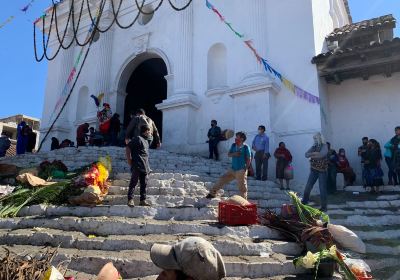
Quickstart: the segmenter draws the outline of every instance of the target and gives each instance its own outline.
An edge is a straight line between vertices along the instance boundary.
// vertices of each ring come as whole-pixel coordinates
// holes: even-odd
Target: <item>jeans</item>
[[[336,193],[337,189],[336,181],[337,177],[337,170],[336,166],[329,165],[328,170],[328,172],[327,177],[328,175],[327,182],[327,192],[330,194]]]
[[[140,201],[142,201],[146,200],[146,194],[147,178],[147,174],[138,170],[133,169],[132,172],[132,174],[129,186],[128,196],[128,200],[129,200],[133,199],[133,195],[138,181],[140,181]]]
[[[111,142],[110,143],[111,146],[118,146],[118,133],[116,132],[111,132],[110,135]]]
[[[322,172],[312,169],[311,169],[307,184],[305,188],[304,194],[303,203],[306,204],[309,202],[310,194],[316,181],[319,180],[320,195],[321,201],[321,207],[323,208],[327,208],[327,172]]]
[[[393,159],[388,157],[385,157],[385,160],[389,170],[388,175],[389,182],[392,182],[397,185],[398,181],[398,177],[394,169]]]
[[[215,140],[209,140],[209,158],[212,159],[215,154],[215,159],[218,160],[219,160],[219,156],[218,147],[219,140],[213,139]]]
[[[264,159],[264,151],[256,151],[254,159],[255,157],[256,171],[256,179],[259,180],[267,180],[268,176],[268,157],[265,157]]]

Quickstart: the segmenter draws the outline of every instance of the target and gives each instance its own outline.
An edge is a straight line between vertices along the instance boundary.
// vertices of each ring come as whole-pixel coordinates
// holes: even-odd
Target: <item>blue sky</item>
[[[26,14],[20,11],[30,0],[2,0],[3,4],[0,10],[0,25],[10,16],[14,15],[15,19],[8,25],[0,29],[0,62],[1,67],[0,78],[0,117],[21,113],[27,115],[40,118],[42,111],[45,85],[47,76],[47,62],[37,63],[34,58],[33,45],[33,34],[32,21],[43,13],[43,12],[50,4],[52,0],[36,0]],[[386,14],[393,13],[396,18],[400,19],[400,0],[349,0],[352,15],[354,22]],[[396,28],[396,36],[400,36],[400,28]]]

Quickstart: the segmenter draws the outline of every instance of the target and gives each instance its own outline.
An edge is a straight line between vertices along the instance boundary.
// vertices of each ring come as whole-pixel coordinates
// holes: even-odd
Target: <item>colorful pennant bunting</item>
[[[243,40],[244,44],[250,49],[255,56],[258,62],[263,64],[265,71],[270,73],[279,79],[286,88],[295,95],[300,98],[312,104],[320,104],[320,98],[302,89],[283,76],[283,75],[271,66],[266,59],[262,58],[254,46],[252,40]],[[206,4],[207,8],[213,11],[219,18],[223,22],[240,38],[243,39],[244,35],[233,28],[231,23],[228,23],[225,18],[219,10],[208,0],[206,0]]]

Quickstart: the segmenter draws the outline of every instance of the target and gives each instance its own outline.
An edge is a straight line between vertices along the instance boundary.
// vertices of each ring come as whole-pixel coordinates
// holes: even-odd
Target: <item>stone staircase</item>
[[[27,155],[0,161],[26,167],[35,166],[45,160],[61,160],[71,169],[96,161],[100,155],[111,155],[113,163],[113,178],[109,193],[102,205],[93,208],[85,207],[55,206],[36,205],[24,208],[17,218],[0,219],[0,244],[20,254],[38,254],[45,246],[60,247],[56,263],[71,259],[69,269],[81,279],[91,279],[105,263],[112,261],[120,271],[124,279],[154,279],[159,270],[150,262],[149,249],[153,243],[173,243],[189,236],[200,236],[210,241],[223,255],[229,279],[312,279],[310,275],[304,275],[305,271],[294,267],[292,263],[293,258],[301,253],[301,248],[296,244],[284,241],[279,233],[263,226],[239,227],[229,227],[220,225],[216,221],[219,197],[210,201],[204,198],[213,182],[228,168],[229,163],[212,161],[199,157],[175,154],[160,150],[151,152],[151,166],[154,172],[150,175],[148,187],[148,199],[153,207],[140,207],[130,208],[126,206],[126,197],[130,174],[124,158],[124,149],[110,147],[106,148],[71,148],[33,155]],[[333,223],[345,225],[353,229],[367,242],[368,256],[362,256],[371,265],[377,279],[390,279],[395,274],[399,264],[400,246],[396,243],[400,236],[399,208],[400,194],[395,192],[376,197],[361,193],[357,196],[350,192],[330,198],[329,212]],[[278,210],[281,205],[289,202],[287,195],[273,182],[261,182],[249,179],[249,199],[258,204],[260,213],[267,209]],[[237,193],[236,183],[231,183],[221,195],[226,197]],[[301,191],[301,186],[293,185],[296,190]]]

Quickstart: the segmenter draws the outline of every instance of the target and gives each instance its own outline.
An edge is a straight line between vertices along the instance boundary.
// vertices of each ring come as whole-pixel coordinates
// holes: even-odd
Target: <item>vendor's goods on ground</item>
[[[239,196],[233,196],[227,200],[219,202],[218,217],[219,223],[227,225],[235,226],[240,225],[248,225],[257,224],[258,222],[257,205],[249,202],[245,199]]]
[[[45,204],[60,205],[68,203],[76,205],[93,206],[102,202],[108,191],[108,186],[107,182],[111,168],[111,162],[110,157],[99,158],[99,161],[87,167],[68,173],[68,170],[62,162],[58,161],[48,162],[43,162],[38,168],[41,179],[29,173],[20,174],[17,178],[23,185],[16,187],[14,191],[0,198],[0,217],[15,217],[23,207],[35,204]],[[65,179],[51,182],[54,177],[62,177]],[[50,180],[45,182],[44,178]],[[53,176],[57,174],[61,176]]]
[[[303,246],[306,252],[305,255],[294,260],[294,265],[314,270],[315,278],[319,277],[331,277],[335,270],[338,265],[340,273],[348,280],[358,280],[373,279],[368,273],[370,269],[363,261],[353,259],[344,255],[336,246],[359,253],[365,253],[365,245],[359,237],[353,232],[342,226],[333,225],[329,223],[329,216],[319,210],[307,205],[302,204],[300,199],[294,192],[288,192],[292,201],[292,205],[282,205],[281,211],[280,215],[272,211],[267,211],[261,220],[267,226],[280,232],[291,241],[295,241]]]

